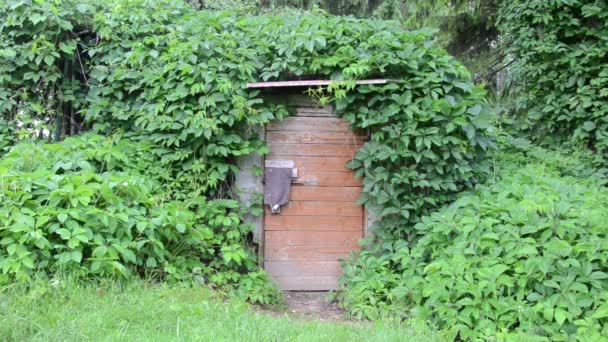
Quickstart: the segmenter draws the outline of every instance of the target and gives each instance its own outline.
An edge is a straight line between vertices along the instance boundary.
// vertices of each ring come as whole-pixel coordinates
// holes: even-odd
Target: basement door
[[[298,107],[298,116],[286,118],[282,121],[270,124],[266,132],[266,141],[272,150],[266,160],[294,160],[298,175],[291,187],[289,202],[281,208],[281,213],[273,215],[266,205],[264,221],[264,266],[271,277],[283,290],[322,291],[337,289],[341,271],[339,260],[348,256],[351,251],[358,249],[358,241],[363,237],[364,209],[356,203],[362,189],[361,181],[345,165],[362,145],[365,139],[364,135],[351,132],[347,120],[331,117],[331,111],[315,110],[306,111]]]

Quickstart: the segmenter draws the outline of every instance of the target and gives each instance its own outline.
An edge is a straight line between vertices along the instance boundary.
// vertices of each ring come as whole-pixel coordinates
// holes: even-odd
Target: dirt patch
[[[329,301],[329,292],[307,292],[285,291],[284,293],[286,309],[290,315],[299,318],[303,318],[333,321],[345,321],[344,311],[339,308],[336,303]]]

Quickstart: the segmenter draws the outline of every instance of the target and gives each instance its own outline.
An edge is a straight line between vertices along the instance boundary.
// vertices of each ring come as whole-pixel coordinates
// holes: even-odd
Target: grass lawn
[[[420,324],[328,322],[312,320],[298,320],[282,315],[270,315],[262,313],[235,299],[222,299],[212,291],[205,288],[197,288],[139,283],[132,283],[124,287],[112,283],[104,285],[74,285],[58,282],[53,285],[39,284],[29,289],[11,288],[0,291],[0,341],[333,341],[442,341],[441,336]]]

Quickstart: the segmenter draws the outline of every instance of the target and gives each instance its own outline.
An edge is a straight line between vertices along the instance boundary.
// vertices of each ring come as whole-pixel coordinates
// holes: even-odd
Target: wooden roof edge
[[[247,88],[262,88],[285,87],[291,87],[314,86],[324,86],[329,85],[336,82],[344,82],[341,80],[295,80],[291,81],[275,81],[261,82],[247,83]],[[368,79],[364,80],[355,80],[355,85],[385,84],[395,82],[398,80],[390,79]]]

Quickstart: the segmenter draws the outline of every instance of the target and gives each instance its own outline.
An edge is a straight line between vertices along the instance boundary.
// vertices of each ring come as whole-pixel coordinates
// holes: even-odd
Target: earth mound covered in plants
[[[251,134],[251,128],[288,115],[287,107],[266,102],[260,92],[247,89],[247,82],[315,77],[337,80],[334,85],[313,95],[334,102],[338,113],[349,119],[355,128],[371,128],[375,133],[351,164],[364,179],[363,203],[380,208],[377,232],[391,239],[402,239],[404,223],[416,222],[422,214],[454,199],[456,194],[482,180],[488,171],[483,155],[494,143],[486,136],[492,122],[482,89],[474,86],[466,69],[433,43],[431,34],[423,31],[407,32],[398,22],[363,20],[317,13],[299,15],[247,17],[235,13],[198,11],[179,0],[128,0],[92,2],[69,0],[20,1],[0,3],[0,16],[6,19],[0,26],[0,111],[8,126],[19,127],[19,138],[44,132],[37,124],[55,120],[56,136],[66,114],[56,114],[57,108],[68,109],[70,120],[85,118],[84,124],[103,136],[121,136],[120,144],[91,135],[50,145],[20,145],[4,157],[2,193],[0,237],[5,248],[0,249],[0,281],[30,277],[36,272],[74,271],[86,275],[156,274],[161,279],[201,279],[212,284],[236,284],[250,294],[266,296],[254,254],[246,247],[250,228],[242,225],[242,213],[237,207],[231,187],[238,156],[269,151],[264,143]],[[354,86],[354,79],[385,78],[393,80],[387,85]],[[0,130],[2,145],[14,142],[11,130]],[[124,148],[130,151],[117,161],[115,154]]]

